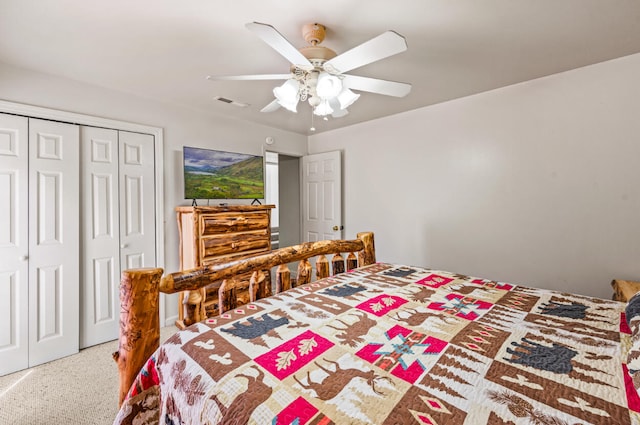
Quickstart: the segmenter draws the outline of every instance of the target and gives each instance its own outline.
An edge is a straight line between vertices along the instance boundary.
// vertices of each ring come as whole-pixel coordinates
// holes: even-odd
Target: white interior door
[[[29,359],[28,354],[28,178],[28,118],[4,114],[0,114],[0,206],[0,279],[0,375],[27,368]]]
[[[82,214],[81,241],[82,247],[81,258],[80,349],[115,339],[118,335],[119,318],[120,244],[118,184],[118,130],[82,126],[81,131],[81,196]]]
[[[79,169],[79,127],[75,125],[35,119],[29,119],[29,297],[29,365],[32,366],[78,352],[79,342]]]
[[[121,268],[125,269],[145,267],[152,267],[156,266],[155,241],[155,176],[154,139],[152,135],[120,131],[119,135],[120,179],[120,228]]]
[[[302,227],[304,241],[315,241],[329,239],[342,239],[342,188],[341,151],[333,151],[324,153],[310,155],[302,157],[302,180],[303,214]]]

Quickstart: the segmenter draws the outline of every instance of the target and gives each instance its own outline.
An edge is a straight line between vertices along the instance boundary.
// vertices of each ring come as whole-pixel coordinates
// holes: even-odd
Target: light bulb
[[[355,102],[360,96],[360,94],[353,93],[350,89],[346,88],[337,96],[337,98],[340,104],[341,109],[345,109],[347,108]]]
[[[333,99],[329,99],[329,104],[333,110],[332,114],[331,112],[332,117],[337,118],[342,117],[348,114],[348,110],[346,109],[342,109],[338,100],[338,98],[331,98]]]
[[[276,98],[278,103],[283,107],[293,112],[297,112],[297,104],[299,100],[298,92],[299,86],[298,82],[294,79],[290,79],[280,86],[274,88],[273,93]]]
[[[316,115],[321,116],[325,116],[330,114],[334,111],[333,110],[329,104],[328,100],[323,100],[319,105],[315,107],[313,113]]]
[[[337,77],[326,72],[320,72],[317,83],[316,92],[319,97],[323,99],[331,98],[337,96],[342,90],[342,84],[341,80]]]

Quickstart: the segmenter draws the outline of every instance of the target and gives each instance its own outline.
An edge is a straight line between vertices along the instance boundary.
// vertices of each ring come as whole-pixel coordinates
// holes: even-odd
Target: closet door
[[[29,365],[32,366],[78,352],[79,342],[79,170],[79,126],[35,119],[29,119],[29,126],[29,305]]]
[[[28,195],[28,119],[0,113],[0,206],[0,279],[0,376],[18,370],[28,368]]]
[[[81,127],[82,177],[82,267],[80,344],[81,348],[113,340],[118,338],[120,309],[119,286],[121,271],[130,268],[151,267],[156,265],[154,136],[150,135],[90,127]]]
[[[120,244],[118,184],[118,130],[82,126],[81,131],[81,196],[82,214],[81,239],[82,243],[81,260],[80,347],[83,348],[117,338],[119,321]]]
[[[120,131],[119,136],[120,168],[120,230],[121,268],[125,269],[156,266],[155,243],[156,239],[155,206],[155,172],[154,139],[152,135]]]

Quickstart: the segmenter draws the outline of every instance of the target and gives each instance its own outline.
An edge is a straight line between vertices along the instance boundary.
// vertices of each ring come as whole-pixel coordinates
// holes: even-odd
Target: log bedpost
[[[118,365],[119,375],[119,405],[121,405],[138,373],[148,359],[158,347],[160,342],[159,301],[159,283],[163,272],[162,268],[125,269],[121,274],[120,297],[121,298],[119,349],[112,355]]]
[[[299,262],[297,271],[297,275],[296,286],[305,285],[311,282],[312,267],[308,259],[304,259]]]
[[[282,264],[277,267],[276,274],[276,293],[278,294],[291,288],[291,274],[289,269],[286,264]]]
[[[229,311],[237,307],[237,289],[234,281],[229,281],[228,279],[224,279],[218,291],[219,297],[218,308],[219,314]]]
[[[357,238],[362,240],[364,246],[363,250],[358,253],[358,266],[361,267],[367,265],[374,264],[376,261],[375,253],[374,236],[373,232],[362,232],[357,234]]]
[[[318,280],[324,278],[329,277],[329,262],[325,255],[321,255],[317,257],[316,262],[316,276]]]
[[[254,302],[258,300],[259,285],[258,276],[258,272],[254,271],[251,276],[250,278],[249,289],[250,302]]]
[[[206,318],[206,314],[204,310],[203,303],[206,296],[205,288],[201,289],[193,290],[179,293],[182,299],[181,304],[183,308],[183,318],[182,324],[186,327],[203,320]]]
[[[346,269],[347,271],[355,269],[358,267],[358,264],[356,255],[352,252],[348,254],[346,261]]]
[[[332,274],[335,275],[340,274],[345,272],[345,264],[344,259],[340,253],[336,253],[333,257],[331,261],[332,269]]]

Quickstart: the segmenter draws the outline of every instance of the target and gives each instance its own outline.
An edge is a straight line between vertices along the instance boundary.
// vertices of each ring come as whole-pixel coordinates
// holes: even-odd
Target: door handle
[[[121,244],[120,247],[122,249],[128,248],[128,244],[124,243],[126,244]]]
[[[20,261],[24,261],[28,260],[29,257],[26,255],[20,256]]]
[[[343,230],[344,226],[340,225],[342,226],[338,226],[336,225],[334,226],[333,226],[332,230],[334,231]]]

